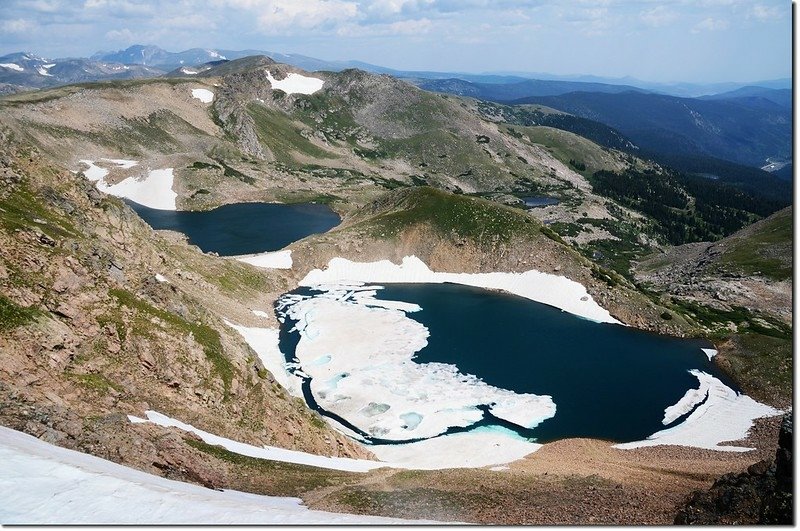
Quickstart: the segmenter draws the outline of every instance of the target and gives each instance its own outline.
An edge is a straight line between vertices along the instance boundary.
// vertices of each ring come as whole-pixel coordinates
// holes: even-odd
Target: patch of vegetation
[[[221,170],[222,168],[216,164],[208,163],[200,161],[196,161],[188,167],[188,169],[199,170],[206,169],[210,169]]]
[[[233,365],[225,355],[221,344],[219,332],[200,322],[191,322],[176,314],[160,309],[145,301],[128,291],[115,288],[109,290],[109,295],[116,299],[118,303],[147,316],[156,317],[174,328],[192,336],[197,343],[201,345],[206,356],[212,364],[214,372],[220,377],[223,382],[225,391],[225,397],[228,397],[234,373]]]
[[[733,336],[729,339],[733,348],[726,351],[724,368],[737,382],[741,382],[749,394],[761,399],[769,399],[776,394],[783,399],[791,398],[793,390],[793,351],[791,338],[779,338],[757,333],[749,333]]]
[[[489,244],[493,242],[508,242],[516,236],[538,237],[540,224],[519,210],[482,199],[449,193],[428,187],[413,187],[399,190],[375,207],[385,210],[367,221],[375,235],[385,237],[395,235],[405,228],[418,224],[427,224],[444,235],[471,239],[480,244]]]
[[[16,304],[2,294],[0,294],[0,331],[10,330],[24,325],[33,321],[42,313],[38,310],[30,307],[23,307]]]
[[[327,469],[304,465],[255,458],[231,452],[220,446],[212,445],[187,437],[184,442],[189,446],[221,460],[240,467],[240,471],[256,478],[254,483],[249,487],[261,494],[284,496],[298,496],[303,493],[319,488],[348,483],[359,479],[360,474]]]
[[[284,114],[280,112],[252,102],[247,108],[247,112],[253,120],[256,126],[256,130],[259,140],[270,149],[279,162],[293,166],[298,163],[292,154],[297,153],[317,159],[337,159],[336,155],[318,147],[300,133],[300,129],[297,124]]]
[[[657,173],[652,170],[640,171],[629,169],[621,173],[602,171],[595,172],[590,179],[596,193],[612,199],[625,206],[650,216],[656,223],[654,230],[672,244],[676,245],[692,242],[717,240],[734,232],[760,218],[777,210],[778,206],[770,201],[754,197],[740,190],[720,184],[710,184],[671,172]]]
[[[39,231],[56,241],[66,237],[74,237],[79,234],[73,225],[66,217],[62,216],[54,209],[47,206],[43,201],[40,195],[24,185],[15,186],[7,195],[0,194],[0,224],[9,232],[18,229]]]
[[[687,300],[673,298],[673,309],[677,312],[681,313],[700,325],[711,331],[718,337],[726,337],[729,333],[728,324],[733,323],[741,331],[747,331],[779,339],[792,340],[792,328],[781,321],[767,314],[753,312],[743,307],[735,306],[729,310],[717,309]]]
[[[110,388],[120,392],[124,391],[122,387],[108,379],[105,375],[97,373],[80,374],[76,373],[65,373],[66,376],[72,379],[81,386],[98,392],[102,394],[107,394]]]
[[[218,164],[224,169],[223,175],[226,177],[232,177],[237,179],[247,184],[255,184],[256,180],[253,178],[233,168],[227,164],[221,159],[215,159]]]
[[[792,213],[789,209],[762,223],[746,238],[732,240],[730,245],[719,259],[719,263],[747,274],[758,274],[778,281],[792,278],[792,248],[793,238]]]

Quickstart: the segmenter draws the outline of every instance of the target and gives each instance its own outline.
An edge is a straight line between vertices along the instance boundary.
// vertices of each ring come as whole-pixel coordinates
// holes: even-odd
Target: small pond
[[[326,232],[340,223],[340,217],[326,205],[311,203],[299,204],[247,203],[225,205],[209,211],[175,211],[151,209],[130,201],[126,201],[144,221],[156,230],[172,230],[185,234],[190,242],[205,252],[215,252],[222,256],[233,256],[278,250],[293,242],[313,234]]]
[[[545,196],[529,196],[525,197],[520,198],[524,203],[526,207],[530,208],[534,208],[555,205],[560,203],[560,200],[556,198]]]

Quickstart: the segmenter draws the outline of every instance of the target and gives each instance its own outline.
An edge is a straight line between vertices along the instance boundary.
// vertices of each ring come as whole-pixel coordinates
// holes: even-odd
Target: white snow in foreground
[[[199,100],[203,103],[211,103],[214,98],[214,93],[207,89],[199,88],[197,89],[192,89],[192,97]]]
[[[690,371],[700,382],[700,388],[690,390],[674,405],[666,408],[664,421],[673,421],[682,415],[692,411],[685,421],[678,425],[658,432],[650,436],[646,440],[614,445],[617,449],[630,449],[649,446],[666,445],[678,445],[724,451],[743,452],[752,450],[752,448],[722,445],[723,442],[739,440],[746,437],[755,419],[779,415],[781,411],[764,404],[759,403],[745,395],[739,394],[716,378],[699,370]]]
[[[290,73],[282,80],[276,80],[269,71],[266,71],[267,78],[270,83],[272,88],[282,90],[288,94],[292,94],[296,93],[309,95],[314,93],[321,89],[324,83],[323,79],[309,77],[294,73]]]
[[[288,372],[286,365],[286,359],[279,349],[279,330],[270,328],[248,327],[240,326],[226,320],[226,324],[237,331],[258,356],[264,366],[273,376],[278,383],[292,395],[302,399],[301,382],[298,377]],[[263,311],[263,316],[268,316]]]
[[[313,286],[321,284],[330,284],[360,282],[391,283],[442,283],[447,282],[489,289],[499,289],[535,301],[553,306],[578,316],[598,322],[619,323],[609,312],[596,303],[581,284],[561,276],[553,275],[532,270],[522,273],[501,272],[483,273],[448,273],[431,271],[424,262],[414,256],[405,256],[399,266],[387,260],[368,263],[353,262],[342,258],[332,258],[325,270],[314,269],[300,282],[300,286]]]
[[[365,472],[387,466],[386,463],[375,461],[337,457],[329,457],[275,447],[267,446],[259,447],[235,441],[206,432],[195,427],[154,411],[146,411],[147,420],[128,415],[129,420],[134,423],[149,422],[165,427],[174,427],[195,434],[208,444],[221,446],[232,452],[251,457],[312,466],[329,469],[356,472]]]
[[[100,167],[90,160],[79,160],[89,168],[83,172],[87,179],[95,183],[98,190],[114,196],[128,199],[149,208],[164,210],[176,210],[176,201],[177,195],[172,189],[174,177],[172,168],[149,170],[146,176],[142,175],[129,177],[116,184],[109,184],[104,180],[110,171]],[[113,163],[123,169],[129,169],[139,163],[120,159],[102,159]]]
[[[248,263],[257,267],[268,269],[291,269],[293,264],[291,254],[292,250],[281,250],[283,251],[267,252],[250,255],[244,255],[233,257],[237,260],[243,262]]]
[[[718,353],[717,349],[702,348],[701,349],[706,355],[710,362]]]
[[[0,63],[0,67],[4,67],[5,68],[10,69],[21,72],[24,71],[24,68],[16,64],[12,63]]]
[[[304,524],[387,524],[394,523],[419,524],[424,522],[379,517],[322,512],[307,509],[299,498],[262,496],[230,490],[218,491],[191,484],[165,479],[89,455],[51,445],[31,436],[0,426],[0,493],[0,525],[25,524],[139,524],[262,524],[281,525]]]
[[[157,273],[157,274],[154,275],[155,280],[159,282],[160,283],[169,283],[168,279],[162,275]]]
[[[412,360],[416,353],[427,345],[428,330],[424,325],[406,316],[405,311],[416,311],[420,307],[406,303],[381,301],[374,297],[379,286],[315,286],[325,292],[309,297],[288,294],[279,301],[279,310],[295,321],[300,337],[295,353],[302,372],[311,377],[311,391],[319,406],[340,416],[373,437],[398,441],[432,437],[445,433],[450,427],[467,427],[484,417],[478,406],[486,405],[494,415],[526,428],[532,428],[556,414],[556,407],[550,396],[518,393],[489,385],[473,375],[461,373],[455,365],[443,363],[417,363]]]

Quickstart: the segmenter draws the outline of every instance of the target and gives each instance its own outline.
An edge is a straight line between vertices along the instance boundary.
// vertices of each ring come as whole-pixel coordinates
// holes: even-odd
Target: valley
[[[774,456],[782,413],[792,407],[792,210],[785,198],[696,178],[634,151],[627,137],[612,127],[538,103],[515,106],[423,90],[397,78],[353,69],[311,72],[259,55],[182,67],[164,77],[90,82],[22,92],[0,97],[0,314],[0,424],[61,447],[86,453],[162,478],[261,495],[299,497],[317,520],[320,511],[407,519],[500,524],[670,524],[686,495],[709,487],[717,477]],[[629,347],[629,380],[653,370],[648,354],[673,362],[676,384],[647,405],[641,432],[620,434],[579,429],[537,437],[536,426],[559,416],[559,391],[514,388],[447,359],[421,359],[450,333],[414,315],[421,311],[468,298],[454,287],[473,290],[478,306],[470,327],[481,331],[484,295],[517,294],[513,314],[537,316],[527,305],[540,304],[555,318],[585,319],[587,330],[618,328],[653,342]],[[501,424],[470,430],[484,407],[502,421],[531,431],[524,437]],[[305,384],[318,402],[363,432],[310,409]],[[622,376],[612,408],[623,408],[631,388]],[[287,366],[286,338],[294,333],[296,367]],[[511,347],[494,345],[479,355],[501,359]],[[667,351],[679,342],[686,350],[680,364]],[[366,435],[408,443],[372,445]],[[399,365],[390,372],[374,370],[391,358]],[[702,424],[706,411],[718,416],[716,426]],[[362,357],[337,364],[362,347]],[[348,465],[318,466],[329,458]],[[419,368],[436,362],[433,376]],[[665,353],[650,353],[663,340]],[[404,374],[400,384],[386,374]]]

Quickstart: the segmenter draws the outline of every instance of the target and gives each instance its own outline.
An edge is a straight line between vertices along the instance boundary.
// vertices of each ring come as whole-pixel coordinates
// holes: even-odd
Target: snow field
[[[322,88],[324,81],[313,77],[309,77],[294,73],[289,73],[284,80],[276,80],[267,69],[266,76],[273,89],[278,89],[290,94],[296,93],[309,95],[314,93]]]

